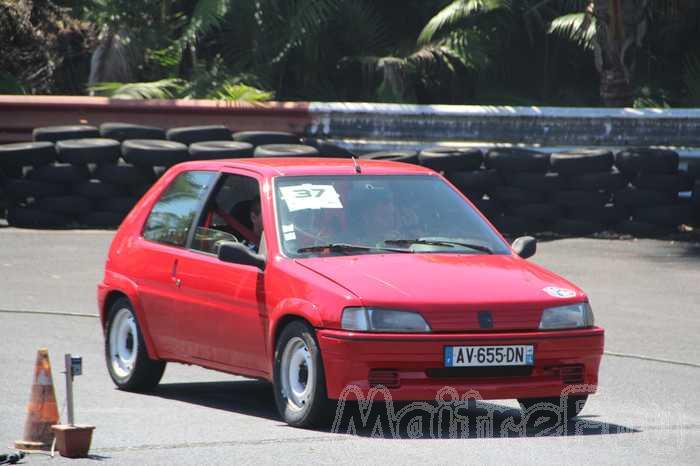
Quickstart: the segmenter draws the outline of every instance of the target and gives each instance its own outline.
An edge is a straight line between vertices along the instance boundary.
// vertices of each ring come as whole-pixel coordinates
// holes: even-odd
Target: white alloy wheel
[[[290,339],[287,343],[284,349],[281,360],[281,386],[283,395],[287,398],[289,407],[295,410],[303,410],[306,404],[311,402],[316,380],[316,370],[313,359],[305,342],[302,338],[297,336]]]
[[[110,363],[114,374],[121,379],[126,379],[130,378],[135,367],[139,349],[139,342],[137,325],[133,313],[128,308],[120,308],[113,318],[109,336]]]

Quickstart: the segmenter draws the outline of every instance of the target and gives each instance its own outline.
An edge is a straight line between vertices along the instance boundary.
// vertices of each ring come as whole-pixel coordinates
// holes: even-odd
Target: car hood
[[[568,281],[530,262],[512,255],[460,254],[371,254],[351,256],[340,256],[297,259],[297,263],[342,286],[356,295],[367,306],[418,310],[426,319],[434,331],[484,330],[484,325],[479,318],[479,312],[490,312],[493,316],[491,329],[498,330],[537,328],[543,308],[586,300],[585,294]]]

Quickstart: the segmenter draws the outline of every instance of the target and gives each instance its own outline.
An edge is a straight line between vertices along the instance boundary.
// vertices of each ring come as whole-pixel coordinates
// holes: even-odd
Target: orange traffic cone
[[[52,378],[48,349],[42,347],[37,354],[33,384],[31,390],[30,400],[27,408],[28,412],[24,433],[24,439],[15,442],[15,448],[21,450],[50,450],[54,436],[51,426],[59,423],[59,415]]]

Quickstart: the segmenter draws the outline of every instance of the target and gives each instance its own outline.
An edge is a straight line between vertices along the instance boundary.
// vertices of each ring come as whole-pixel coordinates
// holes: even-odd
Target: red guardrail
[[[256,104],[215,100],[129,100],[98,97],[58,96],[0,96],[0,144],[32,140],[32,129],[37,127],[82,124],[97,126],[104,122],[116,121],[156,126],[164,128],[198,125],[224,125],[233,131],[256,130],[283,131],[303,133],[310,123],[309,106],[307,102],[273,102]]]

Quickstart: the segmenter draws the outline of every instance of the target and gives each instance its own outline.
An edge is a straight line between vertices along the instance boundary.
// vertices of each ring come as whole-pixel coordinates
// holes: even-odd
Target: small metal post
[[[70,353],[65,354],[66,382],[67,403],[68,421],[68,425],[74,425],[74,417],[73,394],[73,383],[72,362],[72,358]]]

